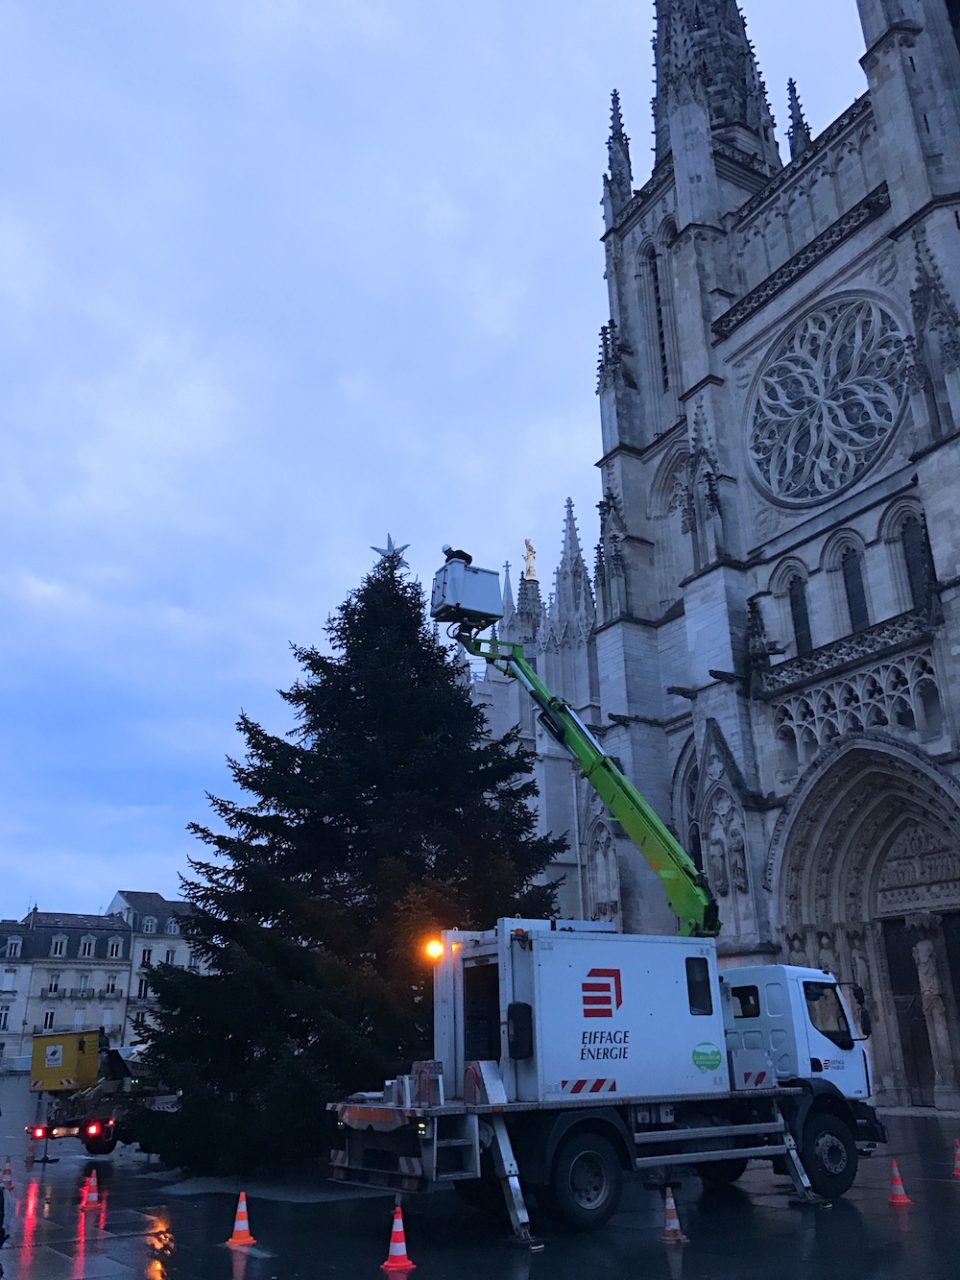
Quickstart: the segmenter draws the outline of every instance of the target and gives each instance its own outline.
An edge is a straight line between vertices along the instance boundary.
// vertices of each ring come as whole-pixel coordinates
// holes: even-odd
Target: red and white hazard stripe
[[[755,1073],[749,1072],[743,1072],[743,1087],[746,1088],[750,1087],[759,1088],[764,1086],[767,1078],[767,1071],[760,1071]]]
[[[606,1078],[588,1079],[566,1080],[561,1081],[561,1092],[566,1095],[584,1095],[616,1092],[617,1087],[615,1079]]]

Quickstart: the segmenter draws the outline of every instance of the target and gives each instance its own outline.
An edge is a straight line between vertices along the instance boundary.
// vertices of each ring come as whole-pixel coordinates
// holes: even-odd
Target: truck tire
[[[731,1185],[739,1179],[746,1170],[748,1162],[746,1158],[706,1162],[697,1166],[697,1172],[703,1181],[711,1185],[720,1186]]]
[[[616,1153],[608,1139],[593,1133],[580,1131],[573,1134],[563,1141],[556,1155],[551,1181],[551,1205],[559,1217],[576,1230],[587,1231],[601,1228],[618,1209],[623,1189],[623,1173]]]
[[[854,1138],[848,1126],[841,1120],[828,1112],[814,1112],[805,1122],[800,1153],[800,1158],[814,1191],[826,1199],[838,1199],[851,1187],[856,1177],[858,1165],[858,1155]]]

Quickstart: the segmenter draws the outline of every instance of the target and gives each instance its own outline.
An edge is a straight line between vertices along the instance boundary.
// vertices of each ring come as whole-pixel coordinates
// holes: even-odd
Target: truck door
[[[806,1031],[809,1054],[809,1074],[814,1077],[820,1074],[831,1081],[847,1097],[867,1097],[868,1093],[864,1050],[854,1042],[850,1021],[836,984],[827,978],[823,980],[801,979],[801,986],[807,1017]]]

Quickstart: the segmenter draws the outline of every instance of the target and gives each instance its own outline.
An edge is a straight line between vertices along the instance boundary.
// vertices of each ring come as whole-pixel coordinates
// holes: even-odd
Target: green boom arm
[[[482,658],[519,682],[541,709],[540,720],[546,730],[575,758],[583,774],[660,879],[670,906],[679,919],[679,934],[686,936],[717,936],[720,927],[717,904],[701,872],[642,796],[624,775],[570,705],[552,694],[526,659],[521,645],[478,639],[473,629],[462,625],[456,637],[471,655]]]

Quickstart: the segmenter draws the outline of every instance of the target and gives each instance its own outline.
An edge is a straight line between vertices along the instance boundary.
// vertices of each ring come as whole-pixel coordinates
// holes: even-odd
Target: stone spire
[[[609,161],[608,166],[608,174],[604,176],[604,188],[615,214],[619,212],[632,197],[632,169],[629,148],[629,138],[624,132],[618,91],[614,89],[611,96],[611,128],[607,143]]]
[[[756,158],[770,173],[782,166],[774,135],[774,124],[752,46],[746,34],[744,19],[734,0],[656,0],[657,35],[654,42],[656,67],[656,97],[654,103],[657,164],[667,158],[671,150],[669,118],[671,106],[692,96],[705,101],[714,141],[723,141]]]
[[[588,571],[582,552],[572,499],[566,499],[562,553],[556,576],[555,599],[557,621],[562,625],[572,624],[589,630],[595,620],[595,604]]]
[[[811,133],[804,116],[802,106],[799,99],[795,80],[791,77],[788,81],[788,97],[790,124],[788,130],[788,137],[791,159],[796,160],[808,151],[811,145]]]
[[[516,611],[515,608],[510,577],[511,566],[509,560],[503,565],[504,573],[502,600],[502,627],[508,628],[512,622]]]

